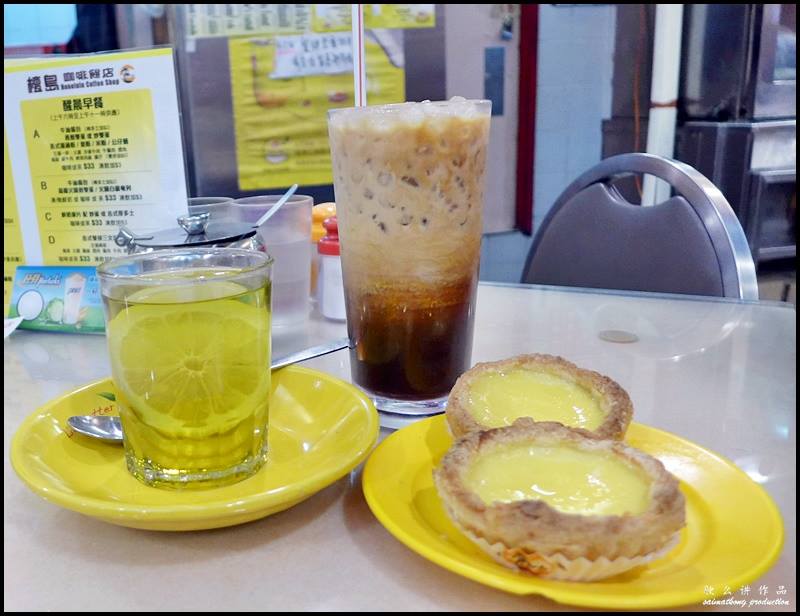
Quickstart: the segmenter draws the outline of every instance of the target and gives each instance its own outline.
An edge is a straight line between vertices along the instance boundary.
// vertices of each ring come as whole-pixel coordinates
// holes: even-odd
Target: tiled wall
[[[553,202],[568,184],[585,170],[600,161],[602,144],[602,119],[610,117],[611,107],[616,5],[563,6],[542,4],[539,9],[538,67],[535,165],[534,174],[534,231],[538,226]],[[480,279],[511,282],[519,281],[531,239],[517,232],[484,236]]]
[[[612,5],[590,6],[565,6],[541,5],[539,20],[538,68],[535,167],[534,176],[534,227],[540,222],[562,190],[583,171],[600,161],[602,145],[602,119],[610,117],[612,92],[613,52],[616,8]]]
[[[532,238],[521,233],[515,231],[511,232],[489,234],[485,234],[482,239],[480,269],[480,279],[487,281],[512,282],[519,282],[526,256],[530,247]]]

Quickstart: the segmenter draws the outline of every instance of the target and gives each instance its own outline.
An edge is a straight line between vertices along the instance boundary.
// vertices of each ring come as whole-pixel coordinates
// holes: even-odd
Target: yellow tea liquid
[[[186,285],[186,273],[179,285],[156,285],[133,292],[122,300],[106,297],[108,343],[125,437],[126,457],[130,472],[145,483],[165,487],[205,487],[232,482],[254,473],[266,458],[270,378],[270,286],[252,290],[231,281],[205,281]],[[203,270],[193,270],[192,276],[211,275]]]

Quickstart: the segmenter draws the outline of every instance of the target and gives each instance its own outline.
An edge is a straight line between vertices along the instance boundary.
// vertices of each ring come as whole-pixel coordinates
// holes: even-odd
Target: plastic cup
[[[190,215],[208,212],[214,222],[231,222],[235,221],[235,217],[232,207],[234,200],[229,197],[193,197],[188,199],[188,211]]]
[[[310,306],[309,294],[311,265],[311,228],[313,197],[294,194],[270,219],[259,228],[258,234],[267,251],[275,260],[273,272],[273,327],[277,329],[296,326],[305,322],[308,317]],[[239,222],[254,223],[277,202],[281,195],[265,195],[237,199],[232,206],[235,219]]]

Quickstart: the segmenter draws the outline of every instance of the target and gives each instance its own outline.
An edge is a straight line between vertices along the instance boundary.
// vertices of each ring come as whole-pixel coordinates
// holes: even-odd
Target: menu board
[[[191,39],[208,37],[249,35],[253,34],[274,35],[301,34],[311,32],[322,33],[349,30],[351,26],[351,4],[186,4],[186,36]],[[435,4],[364,4],[365,27],[369,29],[382,28],[435,28]]]
[[[311,22],[310,4],[273,4],[269,5],[239,4],[186,4],[186,33],[189,38],[224,36],[232,36],[251,33],[285,34],[290,33],[301,33],[308,30]]]
[[[4,122],[6,129],[6,265],[16,254],[21,258],[13,264],[52,265],[93,265],[125,252],[112,241],[123,224],[138,232],[147,232],[174,225],[176,217],[185,211],[187,198],[183,152],[172,49],[161,48],[84,56],[54,56],[4,63]],[[9,216],[9,182],[13,182],[11,201],[16,197],[16,212]],[[9,245],[9,234],[15,239]]]

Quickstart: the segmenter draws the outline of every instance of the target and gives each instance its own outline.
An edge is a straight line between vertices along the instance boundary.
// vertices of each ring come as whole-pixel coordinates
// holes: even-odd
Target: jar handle
[[[153,235],[138,235],[129,230],[126,226],[122,226],[117,234],[114,238],[115,245],[126,248],[130,251],[136,246],[137,241],[147,239],[152,239]]]

